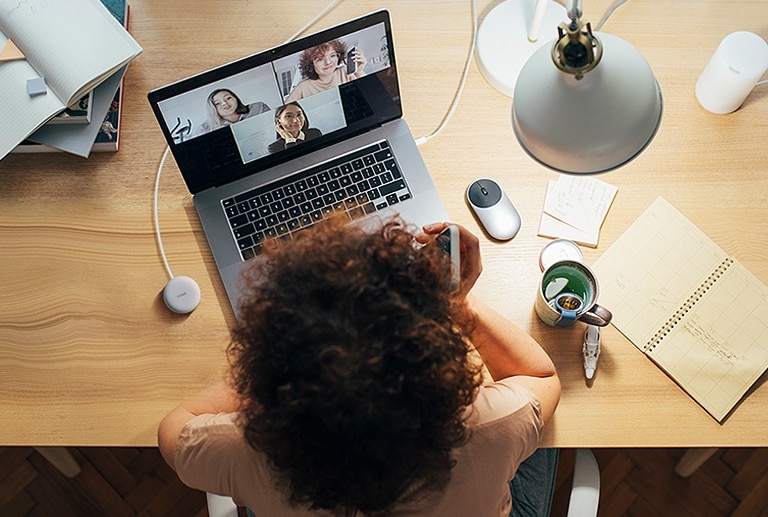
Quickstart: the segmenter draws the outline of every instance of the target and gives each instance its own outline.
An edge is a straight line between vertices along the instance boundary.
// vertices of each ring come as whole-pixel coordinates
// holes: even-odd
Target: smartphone
[[[460,282],[460,261],[459,230],[455,225],[449,225],[437,236],[436,243],[451,259],[451,285],[450,283],[451,292],[457,290]]]
[[[353,55],[357,47],[353,47],[347,52],[346,61],[346,74],[350,75],[355,73],[357,68],[357,64],[354,59]]]

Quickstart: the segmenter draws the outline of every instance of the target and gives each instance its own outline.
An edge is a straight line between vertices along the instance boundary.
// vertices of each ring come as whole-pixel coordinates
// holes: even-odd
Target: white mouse
[[[483,178],[475,181],[469,185],[466,194],[467,202],[485,230],[492,238],[499,240],[509,240],[517,234],[521,226],[521,219],[513,204],[501,187],[494,180]]]

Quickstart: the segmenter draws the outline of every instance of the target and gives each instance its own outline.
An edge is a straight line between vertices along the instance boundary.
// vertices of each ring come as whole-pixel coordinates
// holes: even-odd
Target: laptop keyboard
[[[387,141],[383,140],[369,146],[263,187],[259,187],[223,200],[222,205],[243,260],[247,260],[261,254],[263,242],[268,239],[291,239],[295,233],[316,223],[335,211],[344,211],[351,220],[406,200],[412,197]]]

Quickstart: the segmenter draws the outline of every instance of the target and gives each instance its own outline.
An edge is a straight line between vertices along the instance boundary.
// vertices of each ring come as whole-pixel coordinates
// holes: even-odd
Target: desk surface
[[[202,305],[188,317],[171,315],[159,296],[166,279],[153,232],[152,190],[164,142],[145,97],[150,89],[283,42],[321,9],[319,2],[229,1],[224,11],[217,2],[200,2],[131,0],[130,30],[146,50],[131,66],[126,77],[121,149],[117,154],[94,154],[87,160],[67,155],[11,155],[0,162],[0,410],[0,445],[154,445],[156,424],[179,400],[222,376],[232,316],[188,193],[172,160],[167,162],[161,182],[159,208],[165,246],[174,272],[195,277],[202,289]],[[581,362],[582,328],[552,330],[541,323],[532,310],[538,275],[537,254],[548,241],[536,235],[546,184],[558,175],[533,162],[514,141],[510,119],[511,100],[489,86],[473,63],[462,99],[446,130],[420,148],[451,218],[475,231],[480,229],[462,200],[465,187],[476,177],[488,175],[502,182],[523,218],[522,230],[514,240],[501,244],[482,239],[485,270],[475,292],[540,339],[560,370],[563,388],[561,405],[544,439],[547,446],[768,446],[768,385],[760,385],[721,426],[611,326],[604,331],[602,353],[594,383],[586,383]],[[768,5],[761,0],[675,2],[630,1],[615,12],[603,29],[630,41],[647,57],[661,85],[665,102],[664,120],[653,144],[631,164],[599,177],[619,188],[596,249],[585,249],[586,263],[592,263],[657,196],[662,195],[760,278],[768,278],[768,173],[768,87],[758,88],[739,111],[725,116],[712,115],[699,107],[693,92],[695,81],[724,35],[741,29],[765,36]],[[471,39],[471,1],[390,1],[406,118],[416,136],[428,135],[440,124],[454,96]],[[341,2],[313,28],[319,29],[380,8],[380,1]],[[586,17],[597,22],[611,0],[585,1]],[[480,20],[498,2],[478,1]]]

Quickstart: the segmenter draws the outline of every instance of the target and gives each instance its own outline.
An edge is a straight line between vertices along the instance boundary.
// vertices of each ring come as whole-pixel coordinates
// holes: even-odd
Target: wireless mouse
[[[499,240],[508,240],[514,237],[521,227],[521,219],[513,204],[501,187],[494,180],[484,178],[473,181],[469,186],[466,193],[467,202],[485,231],[493,238]]]

